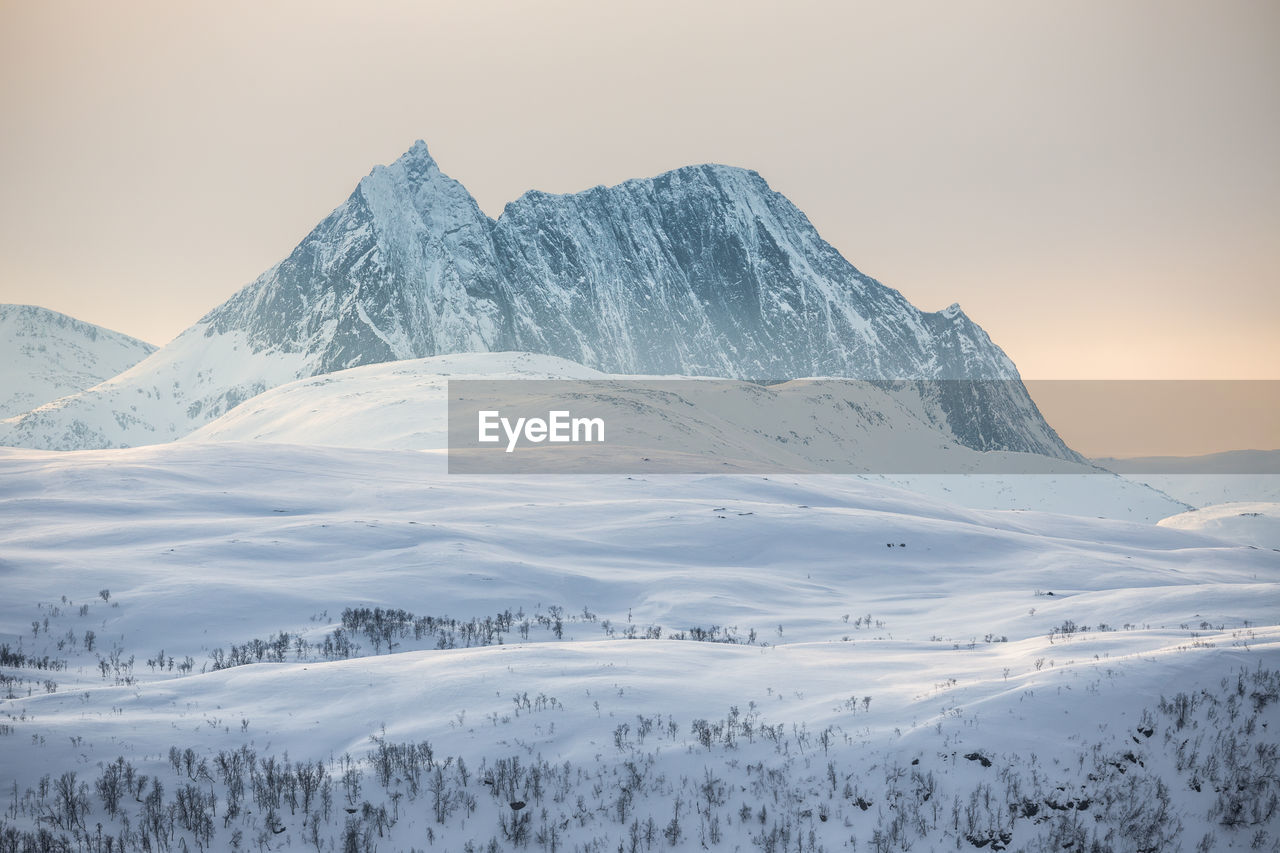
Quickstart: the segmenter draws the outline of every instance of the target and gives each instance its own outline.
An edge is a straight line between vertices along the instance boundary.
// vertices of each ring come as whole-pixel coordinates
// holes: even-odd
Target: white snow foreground
[[[96,850],[798,850],[1007,849],[1217,850],[1272,845],[1280,832],[1276,731],[1280,721],[1280,554],[1159,526],[1044,514],[974,511],[851,477],[449,477],[424,453],[251,444],[194,443],[87,453],[0,450],[0,666],[7,698],[0,702],[0,850],[43,841]]]

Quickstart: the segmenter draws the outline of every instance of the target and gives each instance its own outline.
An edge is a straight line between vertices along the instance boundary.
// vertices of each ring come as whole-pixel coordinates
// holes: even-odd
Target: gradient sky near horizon
[[[566,193],[708,160],[753,168],[794,201],[848,260],[929,311],[959,301],[1030,378],[1280,378],[1280,4],[1273,2],[900,2],[460,2],[0,2],[0,302],[34,303],[163,344],[280,259],[378,163],[389,162],[422,137],[445,172],[463,182],[492,217],[527,188]]]

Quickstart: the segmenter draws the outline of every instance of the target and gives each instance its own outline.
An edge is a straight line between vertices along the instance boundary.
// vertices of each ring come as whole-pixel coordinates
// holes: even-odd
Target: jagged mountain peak
[[[414,181],[420,180],[427,176],[440,171],[437,163],[423,140],[419,139],[397,159],[387,164],[378,164],[371,169],[370,174],[375,174],[385,172],[393,172]]]
[[[393,224],[411,209],[427,231],[443,232],[453,228],[480,225],[489,226],[492,222],[482,211],[472,195],[461,183],[442,172],[424,143],[420,140],[400,158],[388,165],[375,167],[359,184],[355,195],[362,199],[376,219],[385,227]]]
[[[442,174],[438,164],[423,141],[419,140],[398,158],[386,164],[378,164],[374,166],[364,180],[376,176],[389,176],[396,180],[415,185],[426,181],[430,181]]]
[[[424,140],[419,137],[400,159],[414,158],[421,160],[433,160],[429,152],[428,147]]]

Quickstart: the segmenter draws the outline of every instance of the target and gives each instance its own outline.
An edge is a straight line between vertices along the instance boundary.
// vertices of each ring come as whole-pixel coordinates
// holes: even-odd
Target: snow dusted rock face
[[[513,330],[520,349],[544,349],[608,372],[704,375],[754,379],[852,375],[862,378],[1011,378],[1017,375],[1012,363],[954,308],[950,316],[922,314],[896,292],[861,274],[818,235],[803,213],[751,171],[710,165],[684,168],[652,178],[560,196],[531,191],[507,207],[495,225],[494,240],[511,288]]]
[[[356,366],[460,352],[523,351],[558,356],[604,372],[770,379],[824,376],[884,379],[993,379],[961,393],[929,387],[948,430],[970,448],[1015,450],[1077,459],[1037,412],[1011,361],[956,305],[934,314],[915,309],[901,294],[862,274],[820,237],[803,213],[752,171],[709,164],[569,195],[528,192],[491,221],[462,185],[443,174],[421,141],[393,164],[375,169],[288,257],[110,388],[96,390],[0,426],[0,444],[62,449],[133,445],[175,439],[214,419],[249,397],[288,381]]]
[[[286,259],[202,320],[207,336],[243,331],[254,349],[305,353],[311,375],[368,364],[447,353],[494,350],[505,321],[499,304],[501,277],[489,236],[493,226],[464,187],[441,172],[421,141],[393,165],[376,167],[357,187],[347,201],[320,223]]]
[[[0,419],[17,415],[69,394],[89,388],[131,367],[154,351],[155,347],[138,339],[43,308],[27,305],[3,304],[0,308]]]

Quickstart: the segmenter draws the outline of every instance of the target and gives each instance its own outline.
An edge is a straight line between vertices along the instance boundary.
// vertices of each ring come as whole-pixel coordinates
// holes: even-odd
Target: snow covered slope
[[[1026,454],[974,451],[962,446],[948,428],[938,401],[909,384],[893,390],[825,380],[791,382],[765,387],[747,383],[670,382],[656,376],[653,388],[626,382],[573,392],[576,404],[609,423],[676,432],[690,437],[675,450],[749,468],[754,459],[766,467],[802,471],[900,470],[894,464],[936,470],[995,471],[1002,464],[1014,467],[1023,456],[1028,471],[1078,473],[1093,469],[1078,462]],[[530,353],[469,353],[376,364],[294,381],[253,398],[187,437],[191,440],[257,440],[351,447],[432,450],[448,449],[446,385],[450,379],[570,379],[625,380],[638,377],[602,373],[564,359]],[[666,461],[659,431],[646,447],[653,470],[681,470],[679,458]],[[641,406],[651,415],[642,423],[627,417],[628,411]],[[700,389],[713,389],[708,400],[699,395]],[[591,460],[584,460],[584,471],[591,472]]]
[[[111,835],[117,848],[302,850],[525,849],[751,850],[999,849],[1243,849],[1280,831],[1274,730],[1280,723],[1280,554],[1164,527],[1034,513],[978,512],[850,477],[448,477],[423,453],[187,442],[140,449],[70,453],[0,450],[0,675],[0,791],[0,838]]]
[[[447,424],[447,386],[449,379],[602,379],[608,375],[563,359],[528,353],[467,353],[370,365],[294,381],[259,394],[186,437],[187,441],[263,441],[347,447],[410,450],[446,450],[448,445]]]
[[[241,331],[209,336],[195,326],[130,369],[94,387],[58,399],[20,416],[0,422],[0,444],[65,449],[138,445],[171,441],[269,388],[310,373],[305,357],[297,352],[256,352]]]
[[[155,347],[137,339],[45,309],[28,305],[0,304],[0,419],[22,414],[52,400],[86,389],[127,369],[154,351]]]
[[[965,398],[941,399],[954,436],[965,446],[1076,458],[1041,417],[1008,357],[956,305],[937,313],[921,312],[895,291],[860,273],[819,236],[804,214],[753,172],[722,166],[698,166],[572,195],[529,193],[508,205],[497,221],[488,220],[462,185],[444,175],[421,142],[390,166],[376,168],[288,257],[126,376],[0,428],[1,444],[59,449],[136,445],[183,436],[255,394],[284,382],[354,366],[458,352],[524,350],[554,355],[615,373],[714,375],[730,378],[781,379],[809,376],[994,379]]]
[[[737,408],[728,419],[722,409],[692,392],[680,397],[612,389],[578,401],[608,423],[626,423],[630,407],[642,405],[667,432],[688,437],[671,456],[660,440],[652,443],[637,471],[689,470],[700,456],[727,470],[808,472],[861,471],[912,470],[933,466],[930,475],[875,476],[871,478],[973,508],[1026,509],[1152,522],[1188,508],[1159,492],[1075,462],[999,452],[980,453],[961,447],[939,423],[939,413],[908,387],[894,393],[836,383],[788,383],[742,396],[739,402],[758,405],[753,409]],[[263,441],[359,448],[441,451],[447,450],[447,381],[453,378],[620,379],[558,358],[524,353],[474,353],[372,365],[291,382],[254,397],[184,439],[188,441]],[[600,470],[599,462],[584,457],[583,471]],[[564,461],[555,461],[557,473],[566,470]]]
[[[1168,528],[1198,532],[1223,539],[1228,542],[1276,550],[1280,550],[1280,502],[1260,502],[1236,501],[1228,503],[1207,506],[1161,520],[1158,524]]]

